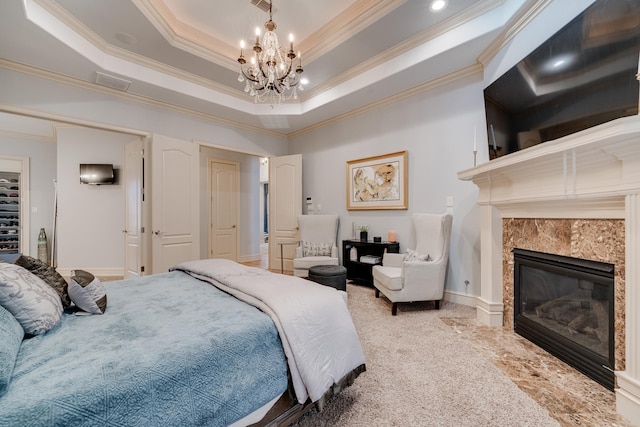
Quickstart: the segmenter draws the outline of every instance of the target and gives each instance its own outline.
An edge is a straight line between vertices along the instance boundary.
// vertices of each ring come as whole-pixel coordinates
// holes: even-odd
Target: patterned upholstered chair
[[[448,261],[452,221],[452,216],[448,214],[428,214],[414,213],[412,219],[416,235],[416,251],[410,250],[405,254],[384,253],[382,265],[374,266],[372,272],[376,298],[381,292],[392,302],[392,315],[396,315],[398,302],[435,301],[435,305],[438,310],[444,294],[445,279]]]
[[[299,215],[298,219],[300,244],[296,248],[293,262],[294,276],[303,277],[308,277],[308,271],[310,267],[318,265],[339,265],[338,249],[336,244],[338,232],[339,218],[337,215]]]

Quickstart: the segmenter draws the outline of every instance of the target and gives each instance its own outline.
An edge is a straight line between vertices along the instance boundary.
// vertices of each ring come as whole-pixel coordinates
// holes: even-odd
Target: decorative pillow
[[[332,249],[334,245],[334,242],[322,243],[311,242],[303,241],[302,244],[303,257],[312,256],[331,256]]]
[[[39,260],[22,254],[14,263],[25,268],[33,274],[37,276],[54,289],[60,298],[64,309],[68,308],[72,304],[68,294],[68,286],[65,280],[54,268]]]
[[[61,318],[63,308],[58,294],[41,279],[22,267],[14,264],[0,263],[0,304],[13,315],[23,328],[26,334],[37,335],[46,332],[56,325]]]
[[[5,393],[10,381],[15,364],[16,358],[22,341],[24,337],[24,331],[19,322],[15,319],[13,315],[1,306],[0,307],[0,397]]]
[[[82,270],[73,270],[71,274],[68,291],[71,299],[79,309],[92,314],[104,314],[107,304],[107,298],[105,290],[99,279],[92,274]]]
[[[432,259],[429,254],[424,254],[420,252],[409,249],[406,249],[405,255],[404,257],[404,261],[432,261]]]

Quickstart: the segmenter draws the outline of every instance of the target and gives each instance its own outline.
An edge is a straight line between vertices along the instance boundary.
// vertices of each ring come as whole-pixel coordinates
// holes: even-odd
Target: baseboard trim
[[[640,425],[640,381],[632,376],[626,371],[616,371],[617,383],[619,387],[615,389],[616,395],[616,408],[618,413],[629,420],[635,425]]]
[[[477,317],[480,322],[485,325],[495,327],[502,327],[503,325],[504,307],[502,302],[493,302],[485,300],[479,297],[476,298],[477,304],[476,308],[477,310]]]
[[[248,255],[238,256],[238,262],[240,263],[247,262],[260,261],[261,259],[261,255],[259,254],[252,254]]]
[[[60,275],[67,279],[71,276],[71,272],[74,270],[83,270],[89,272],[97,277],[116,278],[120,278],[124,277],[124,268],[98,268],[82,267],[68,268],[58,267],[56,269]]]
[[[457,292],[449,291],[445,291],[444,300],[450,302],[454,303],[468,306],[473,307],[477,307],[477,297],[473,295],[470,295]]]

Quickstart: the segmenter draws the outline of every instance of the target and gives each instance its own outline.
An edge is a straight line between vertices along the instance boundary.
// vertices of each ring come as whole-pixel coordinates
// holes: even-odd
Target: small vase
[[[44,228],[41,228],[38,238],[38,259],[47,265],[48,262],[48,246],[46,233]]]
[[[368,232],[366,231],[361,231],[360,234],[360,241],[362,242],[366,242],[368,239]]]

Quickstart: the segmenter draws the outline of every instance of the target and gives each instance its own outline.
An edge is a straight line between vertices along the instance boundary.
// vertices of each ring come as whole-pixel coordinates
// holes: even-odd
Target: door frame
[[[146,257],[149,247],[147,240],[148,233],[147,232],[147,209],[145,193],[145,182],[147,182],[145,162],[146,146],[148,142],[148,138],[139,137],[129,142],[125,147],[125,153],[123,173],[124,189],[123,193],[125,212],[124,227],[123,231],[124,235],[124,260],[123,277],[125,278],[145,276],[150,272],[146,271],[149,264]],[[128,221],[131,207],[135,209],[137,230],[132,230],[138,238],[138,252],[136,258],[138,268],[136,273],[130,274],[132,270],[129,264],[130,256],[130,241],[129,236],[132,234],[131,225]],[[139,150],[139,156],[136,160],[140,162],[137,166],[136,172],[134,176],[129,175],[130,167],[129,163],[131,160],[127,154],[134,144],[136,144],[135,150]],[[132,180],[135,185],[136,199],[134,205],[128,196]]]
[[[30,175],[30,171],[29,167],[30,161],[29,157],[19,157],[2,155],[0,158],[0,169],[9,172],[20,173],[20,197],[19,214],[20,236],[19,247],[21,253],[30,254],[30,241],[31,237],[30,220],[31,211],[30,206],[30,185],[29,181]],[[53,240],[55,236],[51,235],[52,246],[56,240]],[[53,254],[53,249],[51,246],[48,253]]]

